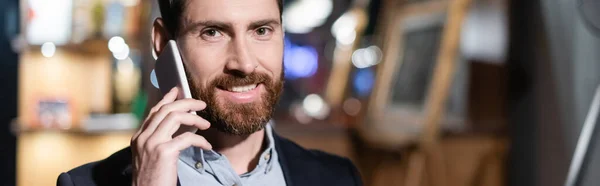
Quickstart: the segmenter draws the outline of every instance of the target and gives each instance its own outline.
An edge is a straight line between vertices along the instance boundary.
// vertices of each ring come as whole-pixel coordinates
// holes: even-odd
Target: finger
[[[143,135],[147,128],[150,122],[155,115],[155,113],[150,112],[142,124],[133,136],[131,142],[138,141],[142,143],[143,145],[143,143],[152,132],[148,133],[150,134]]]
[[[204,137],[191,132],[186,132],[174,138],[170,141],[163,144],[161,144],[159,148],[167,148],[168,150],[175,151],[180,151],[185,149],[191,146],[198,147],[207,150],[211,150],[212,146]]]
[[[149,116],[150,116],[159,110],[164,105],[168,103],[170,103],[176,100],[179,91],[178,87],[173,87],[168,93],[164,95],[162,99],[153,107],[151,109],[149,113]],[[146,120],[149,118],[151,117],[148,117],[147,116]]]
[[[172,136],[182,125],[192,126],[197,128],[201,130],[205,130],[210,127],[210,123],[204,119],[197,115],[185,112],[170,112],[165,118],[158,126],[152,135],[157,137],[168,138]]]
[[[149,116],[146,122],[142,128],[140,133],[137,137],[137,143],[141,143],[144,144],[147,139],[153,134],[160,122],[171,112],[181,112],[196,111],[204,109],[206,105],[203,101],[187,98],[189,99],[184,99],[175,101],[170,103],[166,103],[165,105],[161,106],[160,110],[156,112]]]
[[[163,96],[163,99],[157,103],[155,107],[158,106],[159,109],[163,104],[169,103],[175,101],[177,97],[179,90],[179,88],[177,87],[173,87],[168,93]]]
[[[152,114],[151,112],[146,118],[144,122],[140,128],[139,128],[133,136],[131,142],[131,143],[133,147],[134,143],[141,143],[141,144],[145,143],[145,141],[152,133],[153,132],[147,133],[145,133],[147,127],[154,116],[153,112]]]
[[[204,109],[207,105],[202,101],[189,98],[185,99],[179,100],[166,104],[161,107],[161,109],[152,116],[152,119],[148,120],[147,129],[146,127],[145,131],[150,131],[150,134],[154,133],[154,132],[158,126],[167,115],[172,112],[181,112],[198,111]]]
[[[168,103],[173,102],[176,98],[178,94],[178,87],[173,87],[168,93],[164,95],[162,99],[153,107],[152,107],[147,116],[142,123],[142,124],[138,131],[134,137],[135,138],[140,135],[142,131],[146,129],[148,124],[148,120],[152,118],[157,111],[164,105]]]
[[[138,129],[138,131],[136,131],[136,132],[132,137],[130,140],[130,146],[132,146],[132,147],[136,145],[137,141],[139,140],[138,138],[142,131]]]

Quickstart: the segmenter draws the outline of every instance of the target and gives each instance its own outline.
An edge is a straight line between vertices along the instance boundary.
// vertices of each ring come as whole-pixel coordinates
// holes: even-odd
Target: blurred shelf
[[[19,135],[23,133],[52,132],[57,133],[93,134],[118,133],[132,133],[136,131],[139,125],[139,121],[133,114],[129,113],[122,113],[118,114],[93,114],[88,118],[81,124],[72,124],[69,126],[77,126],[75,127],[70,127],[63,129],[58,128],[28,127],[26,126],[35,126],[30,124],[19,123],[18,119],[14,119],[10,126],[12,130],[15,135]]]
[[[134,132],[116,131],[101,133],[78,132],[74,130],[53,130],[49,131],[39,130],[31,130],[18,133],[17,148],[17,185],[22,186],[45,185],[55,185],[59,174],[81,165],[106,158],[115,152],[129,146],[131,138]]]

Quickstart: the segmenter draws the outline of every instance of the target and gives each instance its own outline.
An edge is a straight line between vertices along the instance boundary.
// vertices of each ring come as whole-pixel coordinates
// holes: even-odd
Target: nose
[[[230,46],[231,47],[232,57],[228,61],[226,65],[226,71],[230,72],[234,74],[244,76],[253,73],[258,66],[258,63],[256,59],[253,55],[245,38],[243,37],[236,37],[233,41]]]

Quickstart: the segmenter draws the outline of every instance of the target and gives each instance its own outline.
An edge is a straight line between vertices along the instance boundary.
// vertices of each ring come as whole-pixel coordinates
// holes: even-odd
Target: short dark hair
[[[182,22],[181,17],[187,2],[187,0],[157,0],[162,18],[164,23],[167,30],[172,36],[176,36],[178,33]],[[282,15],[283,7],[283,0],[276,0],[278,5],[280,16],[280,20]]]

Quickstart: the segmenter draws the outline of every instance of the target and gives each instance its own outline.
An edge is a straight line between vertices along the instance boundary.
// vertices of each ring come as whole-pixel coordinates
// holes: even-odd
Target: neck
[[[213,146],[213,150],[227,157],[236,173],[240,175],[246,173],[255,168],[258,163],[263,146],[265,134],[265,129],[263,129],[248,135],[233,135],[224,133],[213,128],[211,128],[205,131],[198,131],[197,133],[206,138],[208,142]]]

